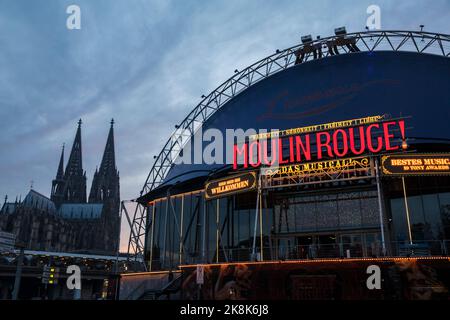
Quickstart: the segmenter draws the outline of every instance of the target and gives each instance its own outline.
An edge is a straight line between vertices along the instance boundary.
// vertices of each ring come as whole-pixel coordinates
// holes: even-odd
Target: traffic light
[[[58,283],[59,273],[59,268],[46,265],[43,270],[42,283],[47,284],[56,284]]]

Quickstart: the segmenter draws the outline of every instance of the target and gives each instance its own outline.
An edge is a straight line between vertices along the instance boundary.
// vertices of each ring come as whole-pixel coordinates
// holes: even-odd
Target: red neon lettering
[[[278,154],[279,164],[285,164],[289,162],[288,160],[284,160],[283,157],[283,151],[282,140],[280,137],[278,140]]]
[[[378,123],[373,123],[367,126],[363,125],[356,127],[342,128],[331,131],[324,131],[315,133],[315,142],[317,153],[316,158],[319,160],[325,157],[333,158],[338,157],[344,157],[351,153],[355,155],[360,155],[367,152],[374,153],[378,153],[383,150],[390,151],[398,150],[400,147],[394,140],[395,136],[392,132],[394,126],[398,125],[402,137],[404,138],[404,122],[401,120]],[[289,143],[289,156],[283,157],[283,142],[282,138],[271,139],[270,154],[267,140],[255,141],[233,146],[233,169],[237,169],[238,165],[242,165],[242,157],[244,158],[243,167],[247,168],[250,166],[254,168],[264,165],[271,166],[278,162],[281,165],[285,164],[312,160],[311,151],[311,141],[310,134],[290,136],[283,141]]]
[[[356,150],[356,145],[355,141],[354,128],[350,128],[349,130],[350,144],[350,149],[353,154],[358,155],[359,155],[365,152],[365,140],[364,127],[360,125],[359,129],[360,149],[358,150]]]
[[[387,151],[397,150],[399,147],[398,145],[393,147],[391,145],[391,138],[394,138],[394,134],[390,134],[389,131],[389,126],[392,126],[397,124],[397,123],[393,121],[391,122],[387,122],[383,123],[383,127],[385,142],[385,147]]]
[[[277,152],[276,151],[276,140],[272,139],[271,142],[271,161],[268,160],[268,149],[267,140],[263,140],[262,148],[263,160],[264,164],[270,166],[271,166],[275,163],[276,159],[276,153],[275,155],[273,154]]]
[[[301,160],[301,153],[305,156],[305,160],[311,160],[310,141],[310,135],[308,134],[306,135],[305,136],[305,143],[304,145],[301,139],[301,136],[296,136],[296,144],[297,162],[300,162]]]
[[[376,128],[379,129],[379,124],[372,124],[368,126],[366,130],[367,140],[367,146],[369,151],[373,153],[377,153],[381,151],[383,147],[383,141],[381,136],[376,138],[377,140],[377,148],[374,148],[372,144],[372,134],[371,132],[372,128]]]
[[[252,167],[258,167],[261,165],[260,152],[260,145],[258,141],[253,141],[255,142],[250,143],[249,148],[249,162]],[[256,164],[253,159],[255,158],[254,155],[254,146],[256,146]]]
[[[331,136],[330,135],[328,132],[320,132],[316,134],[316,139],[317,151],[318,159],[322,159],[322,147],[326,147],[327,151],[329,157],[333,157],[332,150],[331,146],[330,145]],[[321,139],[322,136],[325,136],[326,140],[325,142],[322,142]]]
[[[240,151],[237,145],[234,145],[233,150],[233,169],[237,169],[238,165],[237,158],[238,155],[242,155],[243,153],[244,161],[244,168],[247,168],[248,166],[248,160],[247,143],[244,143]]]
[[[295,160],[294,159],[294,138],[295,137],[291,136],[289,138],[289,153],[290,155],[289,160],[292,164]]]
[[[337,129],[333,134],[333,144],[334,152],[336,156],[341,157],[345,156],[348,152],[348,137],[346,132],[342,129]],[[338,134],[342,134],[342,151],[339,150],[339,145]]]

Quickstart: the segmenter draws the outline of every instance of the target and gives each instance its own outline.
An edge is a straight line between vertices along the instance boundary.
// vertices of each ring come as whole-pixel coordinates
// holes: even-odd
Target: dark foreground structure
[[[449,298],[450,202],[450,79],[449,36],[425,32],[391,31],[346,34],[344,29],[336,29],[336,36],[313,41],[311,37],[304,37],[302,44],[276,53],[239,72],[204,99],[181,123],[158,156],[145,184],[131,220],[130,252],[144,258],[148,272],[168,271],[166,292],[160,288],[158,296],[177,291],[178,297],[200,299],[420,299]],[[225,134],[227,129],[257,130],[235,141],[233,148],[222,150],[232,160],[224,164],[197,164],[177,163],[177,158],[194,153],[196,137],[212,127]],[[374,264],[381,268],[384,289],[371,291],[366,287],[367,267]],[[261,129],[276,130],[268,135],[261,135]],[[140,296],[135,292],[121,297]],[[201,150],[205,150],[209,143],[203,142]]]
[[[68,300],[77,299],[88,300],[115,299],[118,289],[118,274],[126,271],[130,267],[125,256],[110,256],[57,252],[25,250],[22,259],[18,250],[0,255],[0,300],[11,300],[14,295],[14,289],[18,288],[16,299],[23,300]],[[68,266],[75,265],[80,268],[81,276],[81,290],[69,289],[67,285],[68,278],[73,272],[68,272]],[[53,269],[52,276],[45,279],[45,269],[47,265]],[[18,264],[20,264],[20,280],[16,280]]]

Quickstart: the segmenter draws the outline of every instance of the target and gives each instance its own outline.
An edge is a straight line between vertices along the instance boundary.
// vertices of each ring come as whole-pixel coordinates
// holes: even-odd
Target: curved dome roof
[[[406,52],[386,52],[364,52],[348,55],[340,55],[295,66],[265,79],[249,88],[231,100],[209,118],[203,125],[203,132],[211,128],[219,129],[224,134],[226,129],[286,129],[374,115],[389,114],[394,117],[411,116],[406,123],[411,129],[408,138],[421,139],[450,139],[450,132],[447,127],[450,122],[450,110],[448,106],[450,102],[450,59],[438,56]],[[224,165],[178,164],[171,168],[164,182],[180,182],[216,170]]]
[[[386,113],[396,116],[413,116],[407,124],[414,127],[413,135],[418,138],[450,138],[446,129],[450,116],[447,106],[450,99],[450,72],[450,59],[443,43],[450,42],[450,36],[446,35],[404,31],[385,31],[348,34],[345,39],[354,38],[359,50],[350,50],[343,46],[335,53],[330,53],[330,43],[335,43],[339,37],[331,37],[315,41],[309,45],[316,48],[323,45],[322,58],[316,56],[311,52],[307,53],[299,64],[299,52],[306,49],[304,44],[281,51],[254,64],[228,80],[204,99],[177,128],[158,156],[140,195],[161,185],[179,182],[207,175],[214,170],[220,169],[224,165],[176,164],[175,160],[202,126],[203,132],[211,127],[221,130],[238,128],[271,129],[282,129]]]

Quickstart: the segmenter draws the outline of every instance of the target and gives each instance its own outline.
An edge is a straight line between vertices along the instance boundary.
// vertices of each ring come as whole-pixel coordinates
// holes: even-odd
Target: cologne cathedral
[[[67,163],[64,168],[64,146],[62,150],[55,178],[52,182],[50,199],[36,191],[31,189],[24,199],[17,199],[13,202],[8,202],[6,197],[0,212],[0,230],[16,234],[16,241],[23,243],[28,250],[69,252],[111,255],[116,253],[119,247],[120,221],[120,196],[119,175],[115,161],[114,138],[114,121],[112,120],[100,166],[94,174],[90,191],[87,198],[86,173],[83,169],[82,158],[81,119],[80,119],[70,154]]]

